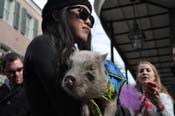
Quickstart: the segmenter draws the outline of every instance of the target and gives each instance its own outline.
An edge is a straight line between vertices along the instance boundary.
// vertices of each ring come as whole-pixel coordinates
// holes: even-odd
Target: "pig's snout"
[[[73,87],[74,83],[75,85],[76,80],[73,76],[69,75],[68,74],[65,78],[64,83],[65,86],[69,88]]]

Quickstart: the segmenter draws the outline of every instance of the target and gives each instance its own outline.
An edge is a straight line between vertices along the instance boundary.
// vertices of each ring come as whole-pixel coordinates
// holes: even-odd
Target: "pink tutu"
[[[120,104],[124,107],[128,109],[133,109],[135,112],[135,110],[139,110],[140,107],[142,103],[141,104],[141,100],[142,94],[136,90],[134,86],[130,85],[126,84],[128,85],[125,85],[123,86],[119,96]]]

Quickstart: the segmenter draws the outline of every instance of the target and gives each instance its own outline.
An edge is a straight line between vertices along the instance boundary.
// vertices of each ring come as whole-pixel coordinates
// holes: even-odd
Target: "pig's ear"
[[[108,54],[109,53],[106,53],[102,55],[101,56],[102,61],[104,61],[106,58]]]

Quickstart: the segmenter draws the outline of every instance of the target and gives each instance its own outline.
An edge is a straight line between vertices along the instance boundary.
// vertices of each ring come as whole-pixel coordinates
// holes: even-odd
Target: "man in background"
[[[24,87],[23,86],[23,62],[19,55],[18,55],[15,53],[8,53],[3,57],[2,64],[3,74],[6,75],[7,79],[4,84],[0,87],[0,116],[30,116],[30,112],[28,103]]]

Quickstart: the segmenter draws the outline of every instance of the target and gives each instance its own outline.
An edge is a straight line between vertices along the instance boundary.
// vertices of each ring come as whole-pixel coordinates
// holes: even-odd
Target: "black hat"
[[[58,9],[58,10],[63,8],[67,6],[70,6],[78,4],[85,5],[91,10],[89,11],[92,11],[92,7],[88,0],[48,0],[44,7],[42,11],[42,17],[46,16],[48,14],[54,10],[54,9]]]

